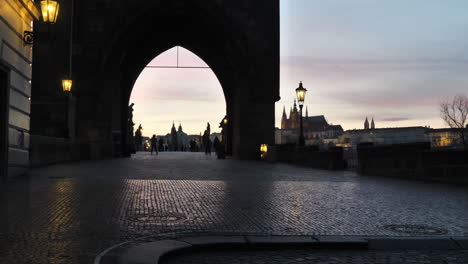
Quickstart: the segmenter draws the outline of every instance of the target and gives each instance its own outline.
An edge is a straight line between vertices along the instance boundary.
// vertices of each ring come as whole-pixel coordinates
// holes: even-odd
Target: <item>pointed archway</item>
[[[217,77],[208,65],[199,57],[188,49],[178,46],[165,51],[151,61],[140,74],[136,81],[131,93],[130,102],[133,106],[133,120],[136,128],[139,124],[143,125],[145,136],[155,135],[164,140],[174,122],[182,124],[185,132],[201,145],[200,135],[206,130],[207,123],[211,124],[212,133],[221,132],[224,143],[229,142],[226,131],[219,128],[219,123],[226,115],[226,99],[221,85]],[[229,153],[231,145],[226,149]],[[187,141],[185,146],[188,150]]]

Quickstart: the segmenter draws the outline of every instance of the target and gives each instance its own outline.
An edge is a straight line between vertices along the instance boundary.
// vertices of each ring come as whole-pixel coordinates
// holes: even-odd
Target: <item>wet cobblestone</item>
[[[217,264],[221,263],[242,264],[273,264],[277,263],[286,264],[442,264],[459,264],[468,263],[468,251],[377,251],[355,250],[270,250],[241,251],[232,251],[202,252],[186,254],[182,254],[175,256],[169,256],[162,261],[163,264]]]
[[[219,160],[196,153],[163,153],[157,157],[141,153],[129,159],[64,164],[33,170],[27,176],[17,179],[2,190],[0,200],[0,263],[91,263],[96,255],[108,247],[121,242],[150,236],[156,239],[164,234],[175,236],[179,233],[209,233],[313,235],[375,235],[406,236],[386,229],[385,225],[422,225],[447,230],[446,236],[468,236],[468,188],[464,186],[410,181],[377,177],[360,176],[352,172],[337,172],[317,170],[281,164],[227,160]]]

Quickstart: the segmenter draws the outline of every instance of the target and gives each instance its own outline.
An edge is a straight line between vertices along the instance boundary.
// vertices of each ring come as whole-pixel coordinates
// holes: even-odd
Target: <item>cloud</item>
[[[410,118],[404,117],[391,117],[387,118],[379,119],[379,121],[390,122],[406,121],[411,120]]]
[[[219,96],[209,92],[210,91],[206,91],[199,89],[181,89],[178,87],[177,89],[173,89],[167,88],[163,89],[159,89],[158,92],[151,96],[149,96],[148,100],[155,101],[183,101],[206,102],[215,102],[220,100]]]
[[[323,73],[331,73],[340,74],[347,73],[351,74],[383,72],[404,71],[462,71],[466,72],[468,68],[468,59],[434,58],[397,59],[349,58],[326,58],[303,56],[304,57],[290,56],[282,56],[281,63],[286,70],[297,71],[303,71]]]

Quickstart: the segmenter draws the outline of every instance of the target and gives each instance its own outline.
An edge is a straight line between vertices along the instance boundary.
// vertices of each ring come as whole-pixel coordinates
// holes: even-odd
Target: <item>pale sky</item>
[[[468,11],[468,0],[397,0],[389,1],[367,0],[281,0],[281,100],[276,105],[276,125],[279,126],[283,107],[290,108],[295,97],[294,90],[301,80],[309,91],[306,100],[310,115],[324,115],[332,124],[341,124],[345,129],[362,128],[365,117],[374,117],[377,127],[418,126],[445,127],[439,115],[438,105],[441,101],[457,94],[468,94]],[[225,114],[225,104],[222,89],[213,72],[205,69],[146,69],[142,73],[133,90],[131,101],[135,103],[134,122],[143,124],[145,135],[169,133],[173,121],[182,123],[185,132],[197,134],[205,129],[208,120],[214,129]],[[186,51],[180,50],[180,64],[187,66],[206,66],[200,59]],[[155,59],[150,65],[175,65],[176,58],[175,51],[171,50]]]
[[[220,83],[211,69],[172,69],[146,68],[141,74],[136,82],[132,92],[130,102],[135,103],[134,110],[134,121],[137,125],[141,123],[144,129],[144,135],[149,136],[153,134],[162,135],[169,133],[174,121],[177,129],[180,121],[185,133],[192,134],[203,133],[209,121],[211,125],[211,132],[221,131],[218,129],[219,123],[226,113],[226,106],[223,92]],[[208,67],[205,63],[194,54],[184,48],[179,48],[179,66],[197,66]],[[154,59],[149,65],[154,66],[176,66],[177,62],[176,48],[172,48]]]

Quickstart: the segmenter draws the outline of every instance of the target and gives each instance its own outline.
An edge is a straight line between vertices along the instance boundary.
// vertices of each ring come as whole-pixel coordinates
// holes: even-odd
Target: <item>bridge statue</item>
[[[126,139],[127,137],[126,143],[127,141],[127,145],[126,147],[128,152],[126,153],[135,153],[134,133],[134,129],[133,114],[134,108],[133,110],[134,103],[133,103],[128,106],[127,128],[127,132]]]

